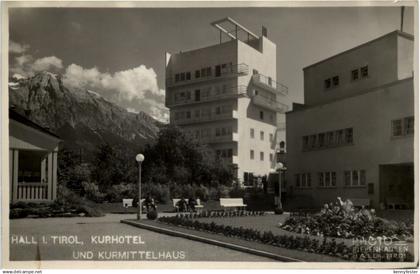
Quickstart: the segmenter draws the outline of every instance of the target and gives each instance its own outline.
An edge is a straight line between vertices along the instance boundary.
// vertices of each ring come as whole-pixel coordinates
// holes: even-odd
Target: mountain
[[[26,117],[60,136],[63,140],[63,144],[65,148],[79,151],[83,148],[88,154],[92,152],[98,144],[106,142],[112,145],[118,145],[137,150],[146,144],[152,142],[157,136],[159,128],[162,124],[144,112],[132,113],[121,107],[105,99],[94,91],[70,87],[64,85],[60,75],[47,72],[41,72],[29,78],[12,77],[9,82],[9,105]]]

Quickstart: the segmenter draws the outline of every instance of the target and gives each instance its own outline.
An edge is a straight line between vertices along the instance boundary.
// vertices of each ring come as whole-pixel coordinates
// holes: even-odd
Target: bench
[[[132,207],[133,205],[133,199],[123,199],[123,207],[128,208],[128,207]]]
[[[358,207],[365,207],[365,208],[370,206],[370,199],[364,198],[349,198],[349,199],[353,204],[353,206]]]
[[[386,198],[386,202],[387,208],[385,209],[392,210],[402,210],[409,209],[408,201],[407,203],[405,200],[398,198],[388,198],[387,200]]]
[[[228,208],[245,208],[247,205],[243,203],[243,199],[241,198],[220,198],[220,206],[225,209]]]

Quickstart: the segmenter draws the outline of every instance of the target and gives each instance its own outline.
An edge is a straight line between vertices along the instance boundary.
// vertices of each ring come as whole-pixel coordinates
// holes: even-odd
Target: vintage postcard
[[[211,268],[414,268],[418,266],[418,11],[416,1],[348,2],[82,2],[34,2],[2,2],[2,250],[3,268]]]

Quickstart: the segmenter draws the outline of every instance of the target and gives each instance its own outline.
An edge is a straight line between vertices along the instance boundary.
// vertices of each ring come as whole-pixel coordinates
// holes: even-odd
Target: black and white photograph
[[[2,51],[2,250],[3,268],[18,269],[23,265],[35,269],[65,266],[80,268],[90,263],[105,267],[117,264],[137,268],[158,262],[169,268],[201,262],[211,269],[221,263],[232,268],[247,264],[284,268],[304,268],[311,262],[325,267],[414,268],[418,267],[418,54],[417,1],[403,1],[340,6],[327,0],[318,5],[283,5],[276,3],[163,2],[159,4],[150,2],[96,2],[33,2],[29,3],[3,2]]]

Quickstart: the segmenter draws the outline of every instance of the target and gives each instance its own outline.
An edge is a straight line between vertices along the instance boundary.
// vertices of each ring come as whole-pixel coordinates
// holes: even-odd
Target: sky
[[[356,7],[326,8],[130,8],[13,8],[9,10],[9,62],[11,75],[17,74],[26,77],[42,70],[61,73],[66,84],[92,90],[132,112],[143,111],[162,121],[168,120],[168,110],[164,107],[165,85],[165,52],[179,52],[219,43],[219,32],[209,24],[219,19],[229,16],[259,36],[263,25],[268,29],[268,38],[277,45],[277,81],[289,87],[288,103],[294,102],[303,103],[303,68],[311,64],[400,28],[401,7]],[[414,30],[414,8],[405,8],[404,31],[413,34]]]

